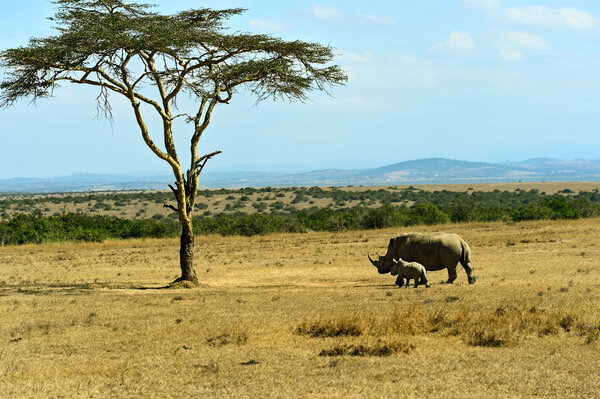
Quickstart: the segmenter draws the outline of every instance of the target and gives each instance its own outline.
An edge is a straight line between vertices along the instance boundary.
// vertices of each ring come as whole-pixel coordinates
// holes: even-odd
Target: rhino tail
[[[462,253],[460,258],[460,262],[467,274],[469,284],[473,284],[477,281],[477,277],[473,275],[473,269],[471,264],[470,253],[470,249],[468,245],[465,241],[461,239]]]
[[[461,239],[461,245],[462,249],[460,258],[460,262],[463,267],[470,266],[471,261],[470,256],[470,249],[468,245],[465,241]]]

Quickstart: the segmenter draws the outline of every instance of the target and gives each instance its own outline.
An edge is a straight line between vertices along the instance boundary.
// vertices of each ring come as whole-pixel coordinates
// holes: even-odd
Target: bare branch
[[[186,121],[193,120],[193,119],[190,115],[186,113],[181,113],[183,114],[178,114],[174,116],[172,116],[170,120],[173,121],[178,118],[182,117],[186,117]]]
[[[215,97],[218,96],[218,91],[211,101],[205,113],[204,111],[204,119],[201,125],[200,122],[205,105],[208,100],[204,98],[195,119],[195,131],[192,137],[191,141],[191,145],[192,163],[195,163],[197,160],[197,146],[200,139],[203,133],[208,126],[209,125],[212,112],[218,101],[217,101]]]
[[[137,100],[138,96],[134,93],[133,89],[129,83],[128,80],[126,68],[126,62],[121,68],[121,76],[124,83],[127,87],[127,96],[129,99],[133,108],[135,116],[143,138],[146,144],[159,158],[164,160],[170,164],[175,172],[178,168],[180,171],[179,165],[170,156],[159,149],[150,137],[148,129],[141,114],[140,108],[140,104]],[[132,54],[128,54],[128,58],[130,58]]]
[[[144,72],[146,73],[141,74],[139,78],[132,84],[132,88],[134,88],[145,78],[149,75],[149,72]]]
[[[219,150],[205,155],[201,157],[194,163],[193,168],[196,171],[197,175],[200,175],[202,171],[208,160],[217,155],[222,153],[223,152]]]
[[[163,207],[166,208],[170,209],[177,213],[179,213],[179,209],[175,207],[172,205],[168,204],[164,204]]]
[[[96,98],[97,108],[97,116],[99,119],[101,115],[105,115],[103,116],[110,121],[112,128],[113,116],[112,111],[112,107],[109,100],[109,95],[107,87],[101,87],[100,92]]]
[[[168,187],[172,190],[176,197],[178,196],[179,190],[171,185],[172,184],[168,184]]]

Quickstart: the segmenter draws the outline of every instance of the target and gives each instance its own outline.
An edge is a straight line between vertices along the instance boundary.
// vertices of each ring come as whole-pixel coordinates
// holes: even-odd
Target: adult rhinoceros
[[[395,260],[400,258],[409,262],[417,262],[425,266],[427,271],[434,271],[448,269],[448,283],[452,283],[457,277],[456,269],[459,262],[465,270],[470,284],[474,283],[476,279],[472,272],[469,246],[462,238],[455,234],[439,233],[426,234],[416,233],[406,233],[390,239],[386,255],[380,256],[376,262],[368,255],[369,260],[378,270],[380,274],[390,273]]]

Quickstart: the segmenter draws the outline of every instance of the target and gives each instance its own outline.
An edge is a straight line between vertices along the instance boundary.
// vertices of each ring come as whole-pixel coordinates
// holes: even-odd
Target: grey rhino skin
[[[394,264],[391,270],[391,275],[393,276],[397,275],[396,284],[401,288],[404,284],[404,280],[406,277],[406,283],[407,289],[410,284],[410,279],[414,280],[414,287],[416,288],[420,285],[425,285],[428,289],[430,286],[425,267],[419,263],[415,262],[407,262],[400,258],[399,260],[393,259]]]
[[[456,268],[460,262],[466,272],[469,284],[475,283],[476,279],[472,272],[469,246],[462,238],[455,234],[439,233],[424,234],[420,233],[406,233],[390,239],[386,254],[375,261],[368,255],[370,261],[377,269],[380,274],[385,274],[391,271],[394,259],[402,259],[409,262],[417,262],[423,265],[427,271],[436,271],[444,269],[448,269],[448,279],[446,283],[453,283],[457,277]]]

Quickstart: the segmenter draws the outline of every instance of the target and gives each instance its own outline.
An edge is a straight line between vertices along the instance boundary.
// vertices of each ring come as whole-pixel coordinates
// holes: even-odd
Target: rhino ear
[[[394,241],[395,237],[391,237],[389,242],[390,246]]]

